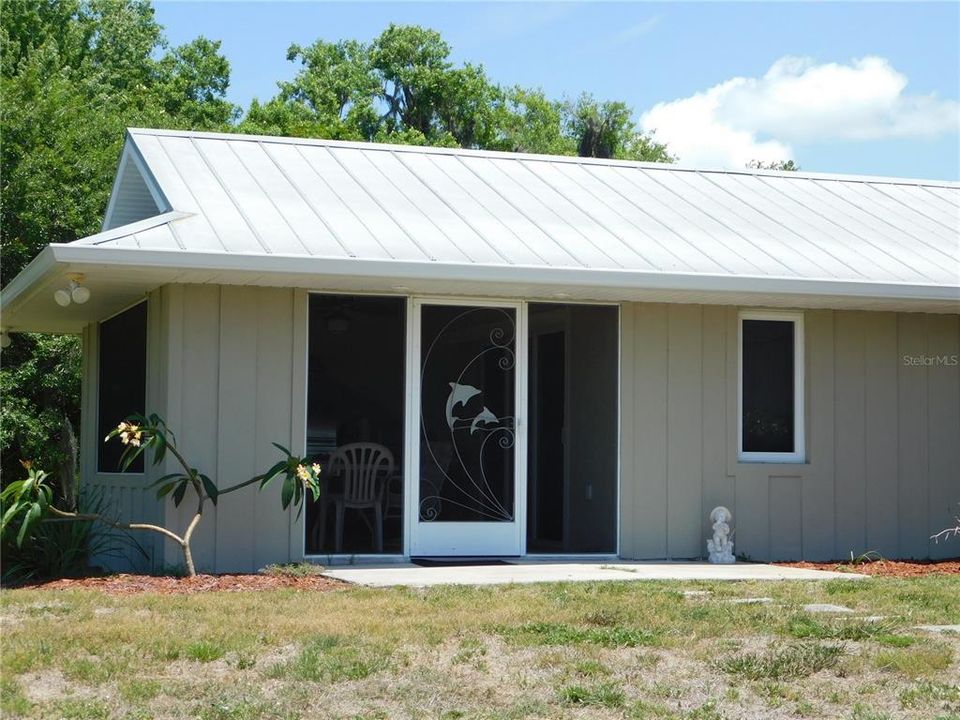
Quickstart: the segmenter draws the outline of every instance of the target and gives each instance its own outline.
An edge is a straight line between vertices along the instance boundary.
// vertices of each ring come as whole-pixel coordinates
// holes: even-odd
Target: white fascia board
[[[956,302],[960,313],[960,286],[760,276],[649,272],[625,270],[492,265],[304,256],[202,252],[67,245],[50,245],[55,260],[65,263],[187,270],[202,270],[287,275],[349,276],[406,280],[437,280],[529,284],[559,287],[599,287],[629,290],[659,290],[850,297],[911,301]]]
[[[0,309],[5,313],[12,311],[18,305],[26,301],[41,289],[44,281],[50,276],[57,272],[60,264],[56,257],[52,246],[47,246],[9,283],[0,291]],[[6,322],[3,327],[7,327]]]

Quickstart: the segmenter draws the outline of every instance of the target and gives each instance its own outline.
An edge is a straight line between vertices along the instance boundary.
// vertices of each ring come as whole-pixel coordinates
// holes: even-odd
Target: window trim
[[[801,464],[806,462],[805,447],[805,398],[804,381],[805,377],[804,326],[804,314],[800,312],[792,312],[756,310],[738,312],[737,333],[737,443],[738,461],[742,463],[766,463]],[[747,452],[743,450],[743,320],[788,321],[794,323],[794,452]]]

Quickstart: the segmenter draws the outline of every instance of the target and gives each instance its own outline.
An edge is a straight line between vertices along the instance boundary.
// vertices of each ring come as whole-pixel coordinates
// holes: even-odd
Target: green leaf
[[[280,461],[271,467],[262,477],[260,485],[261,490],[286,469],[287,465],[286,461]]]
[[[175,506],[179,506],[183,499],[189,482],[188,478],[184,478],[180,483],[173,495],[173,499]]]
[[[290,475],[286,475],[282,488],[281,497],[282,508],[285,510],[289,506],[294,493],[294,487],[300,481],[294,476]]]
[[[135,446],[129,445],[121,457],[121,472],[125,472],[138,456],[143,452],[144,448],[143,446]]]
[[[19,495],[24,485],[24,480],[18,480],[10,483],[0,494],[0,501],[7,501],[10,497]]]
[[[162,432],[155,435],[155,443],[153,465],[159,465],[164,460],[167,448],[167,440]]]
[[[50,500],[49,487],[41,487],[37,495],[37,504],[41,510],[41,514],[45,514]]]
[[[42,511],[39,504],[33,503],[28,510],[21,525],[17,538],[17,546],[21,547],[24,539],[29,531],[35,523],[39,520],[42,515]]]
[[[303,506],[302,500],[304,492],[304,488],[302,483],[297,482],[295,488],[294,499],[293,501],[298,510],[296,518],[299,519]]]
[[[213,483],[209,477],[201,473],[200,476],[205,491],[215,506],[216,506],[219,492],[217,486]]]
[[[275,442],[270,443],[280,450],[285,454],[288,456],[292,456],[292,454],[288,449],[281,445]]]
[[[175,482],[170,482],[158,489],[156,495],[157,499],[161,499],[166,495],[170,493],[173,488],[177,487],[179,481],[173,481]]]
[[[24,508],[23,504],[17,503],[10,506],[5,512],[0,523],[0,535],[5,532],[8,525]]]
[[[149,487],[154,487],[164,483],[174,478],[178,478],[183,477],[182,473],[169,473],[159,478],[149,485]]]

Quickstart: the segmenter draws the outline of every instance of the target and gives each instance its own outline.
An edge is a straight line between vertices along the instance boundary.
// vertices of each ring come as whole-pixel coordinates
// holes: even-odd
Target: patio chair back
[[[328,464],[329,473],[332,477],[343,475],[343,502],[348,507],[370,507],[380,503],[385,482],[392,476],[395,464],[392,452],[386,447],[377,443],[357,442],[338,447],[330,457]]]

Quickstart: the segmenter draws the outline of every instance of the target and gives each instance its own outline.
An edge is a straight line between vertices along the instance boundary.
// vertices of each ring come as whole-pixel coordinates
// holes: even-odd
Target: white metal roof
[[[702,171],[657,164],[285,138],[131,129],[129,142],[170,209],[192,214],[194,218],[98,244],[177,250],[443,263],[588,269],[960,285],[960,184],[751,171]]]
[[[101,234],[64,245],[53,245],[3,292],[5,309],[43,274],[86,269],[118,283],[117,268],[124,267],[124,283],[140,276],[158,282],[207,282],[286,285],[311,288],[383,290],[399,286],[414,292],[617,300],[649,300],[960,312],[960,183],[802,173],[703,170],[664,164],[228,134],[130,129]]]

